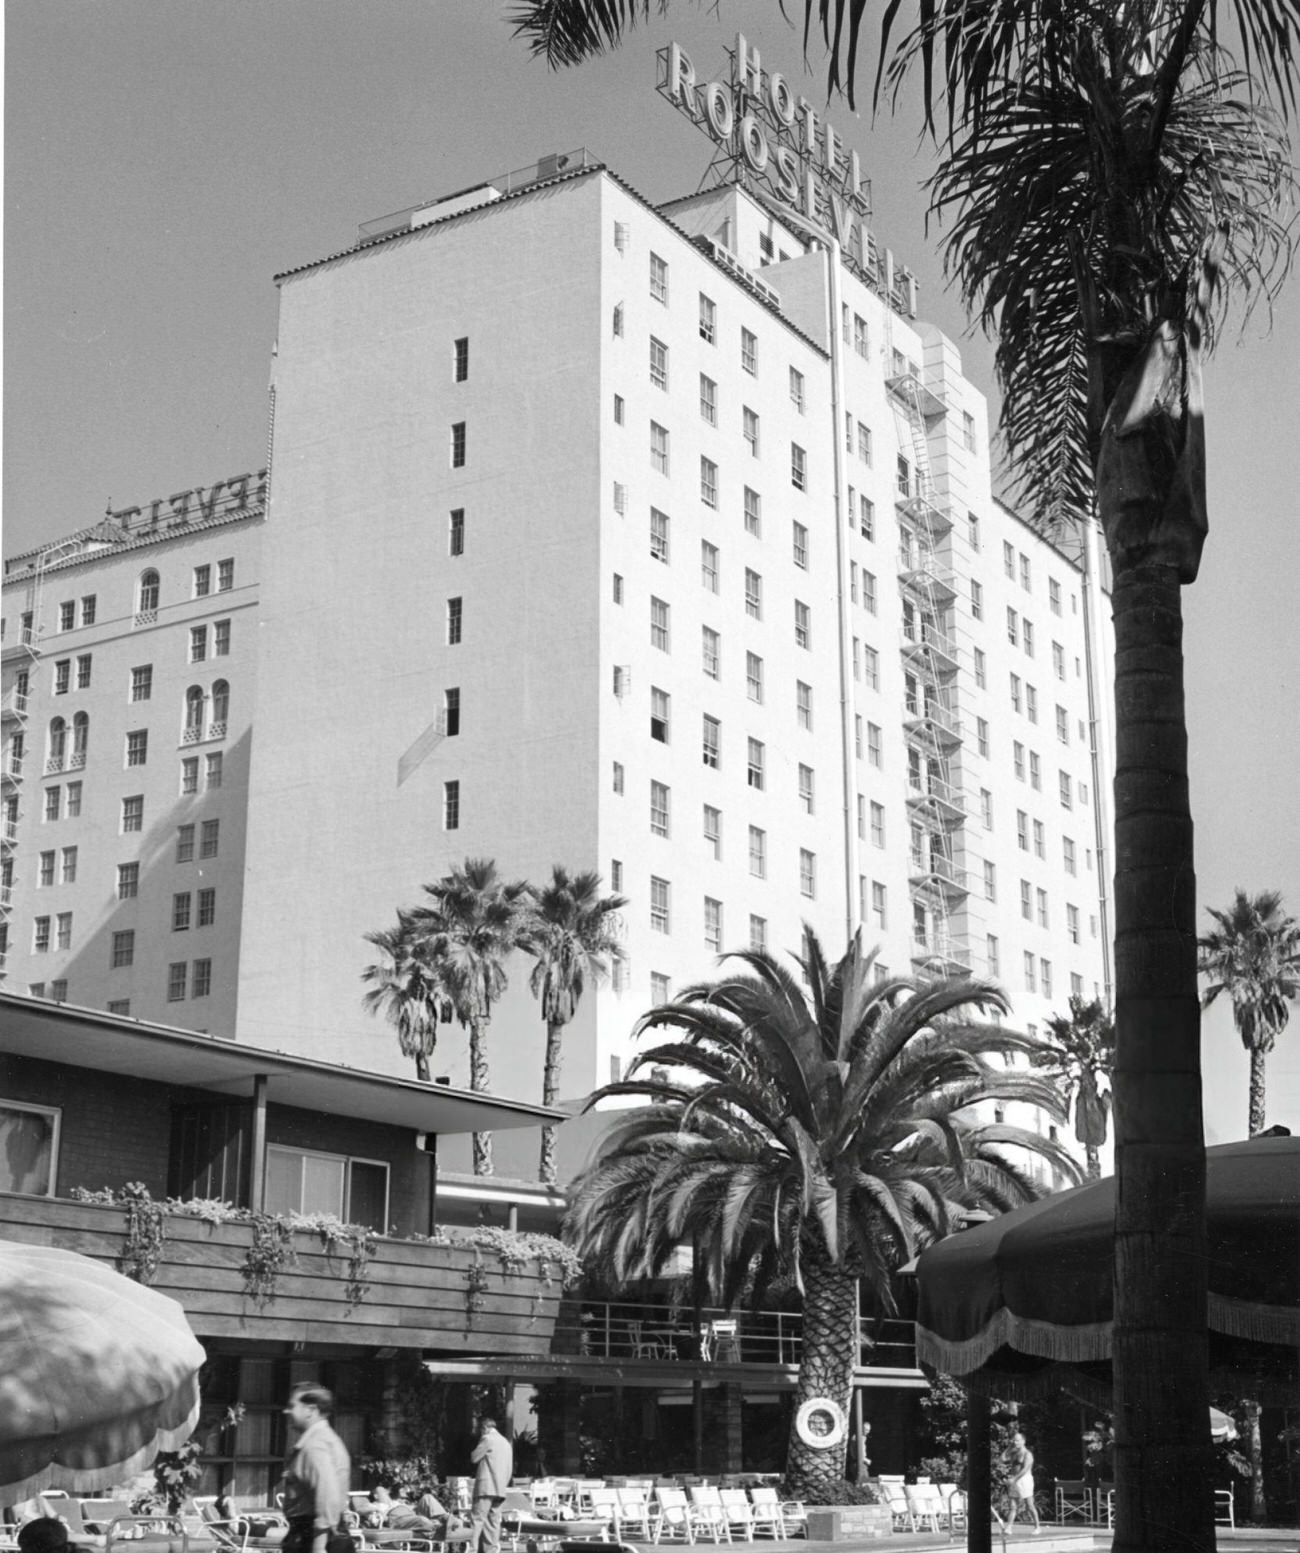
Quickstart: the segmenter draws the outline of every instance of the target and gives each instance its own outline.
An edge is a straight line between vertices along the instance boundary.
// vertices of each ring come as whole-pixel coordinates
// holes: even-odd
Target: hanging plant
[[[285,1266],[296,1265],[296,1255],[293,1245],[293,1227],[288,1221],[276,1215],[256,1213],[250,1215],[252,1238],[242,1269],[245,1293],[261,1310],[276,1298],[278,1277]]]
[[[308,1230],[317,1234],[327,1256],[332,1259],[340,1250],[347,1256],[347,1274],[344,1290],[349,1313],[358,1307],[370,1289],[368,1271],[376,1253],[377,1237],[374,1231],[364,1226],[345,1223],[332,1214],[303,1215],[294,1213],[288,1216],[293,1228]]]
[[[165,1240],[163,1220],[167,1205],[154,1201],[146,1185],[141,1182],[131,1182],[116,1190],[107,1188],[95,1191],[74,1187],[70,1195],[77,1201],[123,1208],[126,1223],[123,1246],[117,1260],[118,1270],[125,1276],[144,1285],[150,1285],[157,1273]]]
[[[466,1294],[467,1330],[472,1329],[476,1312],[482,1308],[489,1283],[487,1272],[483,1266],[478,1248],[475,1246],[475,1261],[466,1271]]]

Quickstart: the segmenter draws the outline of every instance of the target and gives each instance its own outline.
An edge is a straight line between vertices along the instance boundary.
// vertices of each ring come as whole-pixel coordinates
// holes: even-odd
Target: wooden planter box
[[[807,1508],[807,1538],[809,1542],[819,1541],[844,1542],[887,1537],[892,1534],[893,1518],[889,1505],[811,1506]]]
[[[295,1260],[278,1275],[274,1298],[261,1307],[246,1293],[242,1270],[252,1239],[251,1225],[236,1222],[214,1223],[186,1215],[164,1217],[164,1244],[153,1286],[181,1303],[197,1335],[436,1350],[455,1355],[546,1355],[550,1349],[562,1291],[559,1270],[551,1271],[549,1283],[533,1261],[508,1272],[493,1250],[380,1238],[363,1277],[369,1286],[359,1304],[348,1301],[348,1255],[342,1246],[330,1255],[314,1231],[294,1232]],[[121,1208],[63,1200],[0,1195],[0,1238],[65,1247],[115,1266],[124,1246],[126,1217]]]

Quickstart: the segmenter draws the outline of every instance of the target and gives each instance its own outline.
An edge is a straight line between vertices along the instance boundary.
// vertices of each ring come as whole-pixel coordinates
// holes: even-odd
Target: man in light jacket
[[[350,1481],[350,1460],[345,1446],[328,1422],[333,1403],[332,1393],[315,1383],[301,1383],[293,1387],[285,1411],[296,1437],[285,1464],[283,1509],[290,1527],[282,1545],[284,1553],[326,1553],[327,1540],[340,1524],[347,1506]]]
[[[471,1456],[475,1471],[469,1553],[498,1553],[499,1546],[503,1503],[513,1472],[513,1450],[510,1441],[499,1433],[494,1418],[483,1418],[480,1427],[480,1439]]]

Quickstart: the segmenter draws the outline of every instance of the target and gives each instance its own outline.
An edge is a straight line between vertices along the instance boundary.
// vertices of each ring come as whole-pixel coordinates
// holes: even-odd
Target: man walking
[[[494,1418],[483,1418],[480,1427],[480,1439],[471,1456],[475,1471],[469,1553],[498,1553],[503,1503],[513,1471],[513,1451],[511,1442],[498,1432]]]
[[[326,1553],[329,1536],[341,1525],[348,1500],[351,1465],[347,1449],[328,1421],[334,1403],[330,1390],[311,1382],[293,1386],[285,1413],[296,1436],[287,1457],[283,1482],[283,1508],[290,1527],[282,1545],[283,1553]]]

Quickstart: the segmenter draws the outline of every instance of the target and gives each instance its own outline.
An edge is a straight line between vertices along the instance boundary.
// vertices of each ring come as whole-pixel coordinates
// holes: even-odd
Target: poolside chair
[[[781,1517],[788,1536],[801,1535],[807,1538],[807,1513],[804,1503],[800,1500],[780,1501]]]
[[[693,1544],[695,1540],[693,1515],[684,1488],[671,1484],[660,1483],[655,1490],[655,1499],[657,1511],[653,1540],[657,1543],[667,1540]]]
[[[961,1527],[965,1528],[967,1521],[967,1495],[956,1484],[947,1482],[938,1484],[938,1491],[945,1505],[950,1532],[955,1532]]]
[[[876,1480],[882,1501],[891,1511],[894,1530],[915,1529],[904,1489],[903,1476],[899,1475],[882,1475]]]
[[[732,1539],[749,1542],[754,1540],[754,1524],[753,1507],[745,1490],[739,1487],[727,1487],[720,1489],[720,1499],[727,1516],[728,1526]]]
[[[1075,1518],[1089,1524],[1093,1518],[1093,1497],[1091,1487],[1084,1480],[1057,1480],[1054,1492],[1054,1519],[1062,1526]]]
[[[646,1541],[657,1541],[653,1530],[655,1517],[650,1501],[649,1488],[643,1484],[631,1484],[614,1490],[618,1512],[615,1527],[615,1539],[633,1538]]]
[[[928,1482],[904,1486],[904,1494],[912,1529],[917,1532],[927,1526],[937,1535],[940,1530],[940,1521],[946,1519],[946,1512],[941,1498],[934,1484]]]
[[[782,1509],[775,1487],[756,1485],[748,1489],[751,1506],[753,1532],[756,1538],[760,1530],[764,1530],[773,1538],[785,1538],[787,1534]]]
[[[697,1535],[707,1535],[716,1543],[723,1541],[732,1542],[726,1510],[722,1503],[720,1489],[715,1485],[691,1485],[687,1490]]]
[[[1225,1524],[1235,1530],[1235,1497],[1232,1488],[1214,1489],[1215,1523],[1221,1525]]]
[[[574,1481],[574,1505],[579,1518],[590,1518],[594,1513],[593,1494],[606,1488],[605,1479],[579,1478]]]

